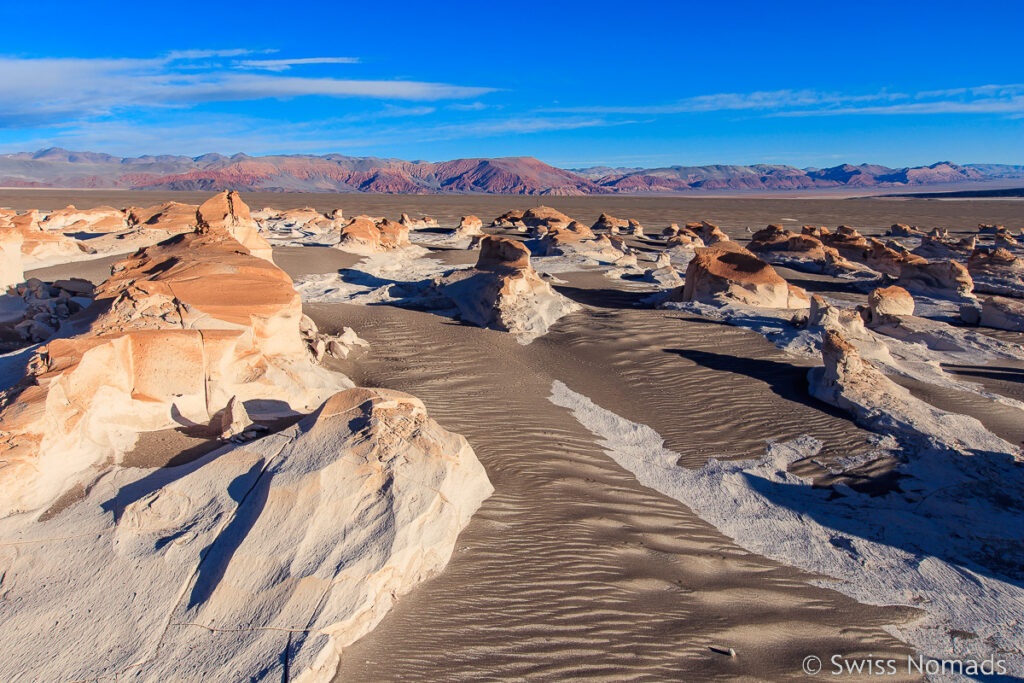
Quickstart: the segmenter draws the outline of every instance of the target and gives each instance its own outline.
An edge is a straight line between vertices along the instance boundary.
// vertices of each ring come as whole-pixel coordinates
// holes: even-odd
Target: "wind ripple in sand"
[[[760,460],[723,462],[712,459],[696,471],[677,466],[680,455],[663,447],[663,438],[649,427],[623,419],[555,380],[549,401],[570,410],[576,419],[599,438],[609,457],[637,476],[640,483],[679,500],[745,548],[788,564],[840,579],[840,583],[828,585],[860,601],[875,604],[900,604],[922,608],[926,614],[922,620],[886,628],[930,657],[983,658],[1015,653],[1005,660],[1012,674],[1024,675],[1024,620],[1024,574],[1014,557],[1024,539],[1018,503],[1001,506],[978,490],[994,481],[968,480],[970,465],[962,466],[964,480],[952,480],[960,463],[932,462],[913,468],[923,495],[897,493],[875,498],[838,486],[841,498],[786,471],[789,464],[817,453],[822,444],[809,436],[771,445]],[[982,538],[1001,554],[1006,567],[978,565],[978,541],[936,536],[936,516],[956,516],[969,537]],[[1019,473],[1006,471],[1000,484],[1012,491],[1024,490]],[[974,639],[954,638],[956,631],[975,633]],[[920,454],[939,460],[939,453]]]

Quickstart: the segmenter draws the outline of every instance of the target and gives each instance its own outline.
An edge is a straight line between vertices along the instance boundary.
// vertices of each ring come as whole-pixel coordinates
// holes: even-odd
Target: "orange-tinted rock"
[[[791,286],[769,265],[744,248],[731,241],[723,241],[708,247],[696,249],[696,256],[689,263],[681,296],[683,301],[696,301],[704,303],[719,304],[730,300],[757,307],[784,308],[805,308],[809,306],[809,299],[804,291]]]
[[[492,270],[530,268],[530,251],[520,242],[509,239],[490,236],[485,236],[481,242],[481,249],[476,268],[483,270]]]
[[[241,199],[237,192],[225,191],[216,195],[199,206],[196,215],[198,233],[221,234],[229,236],[236,240],[254,256],[273,262],[271,245],[261,236],[247,206]]]
[[[166,230],[172,233],[181,233],[193,231],[197,225],[197,205],[187,204],[172,201],[146,208],[133,207],[128,213],[128,221],[130,225],[136,226],[148,229],[159,229]]]

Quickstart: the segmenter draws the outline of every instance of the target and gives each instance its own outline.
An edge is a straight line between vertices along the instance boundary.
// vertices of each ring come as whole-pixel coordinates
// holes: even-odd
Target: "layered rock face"
[[[286,430],[242,446],[229,446],[183,466],[159,469],[115,468],[98,477],[80,501],[40,522],[19,516],[0,519],[0,537],[18,539],[18,551],[0,548],[5,574],[0,611],[0,634],[10,650],[0,663],[0,678],[13,681],[28,670],[39,680],[85,680],[120,677],[151,681],[192,680],[331,681],[343,649],[376,626],[398,597],[446,566],[459,532],[493,489],[467,440],[440,427],[413,396],[380,389],[351,389],[333,395],[318,411]]]
[[[378,221],[366,216],[357,216],[341,228],[340,240],[336,247],[342,250],[359,254],[368,254],[385,252],[405,247],[411,246],[409,239],[409,226],[383,218]]]
[[[680,294],[681,300],[713,304],[736,302],[755,307],[782,308],[807,308],[810,302],[803,290],[790,285],[769,265],[744,248],[731,241],[722,241],[707,247],[696,249],[696,254],[687,267],[684,286]]]
[[[578,306],[555,291],[531,266],[529,250],[520,243],[510,239],[488,236],[481,241],[481,251],[475,268],[456,271],[439,279],[434,285],[458,307],[461,318],[476,325],[508,331],[525,343],[545,333],[552,324],[567,313],[577,310]]]
[[[7,466],[0,470],[0,514],[44,506],[94,464],[119,457],[133,446],[139,432],[207,422],[236,395],[252,414],[276,415],[289,410],[308,412],[328,395],[350,383],[343,377],[314,366],[300,334],[301,302],[288,276],[269,261],[249,253],[233,235],[235,230],[257,244],[234,217],[248,214],[236,197],[232,211],[220,219],[207,220],[202,232],[181,235],[141,251],[115,267],[115,272],[95,293],[97,304],[105,309],[83,335],[55,340],[39,350],[24,381],[5,395],[0,416]]]

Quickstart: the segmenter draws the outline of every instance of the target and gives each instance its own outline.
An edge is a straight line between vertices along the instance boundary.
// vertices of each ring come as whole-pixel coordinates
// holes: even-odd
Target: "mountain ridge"
[[[163,190],[319,192],[348,193],[558,195],[656,194],[696,194],[719,191],[763,192],[847,188],[897,188],[1024,178],[1024,165],[988,164],[958,164],[944,160],[927,166],[894,168],[873,164],[843,164],[826,168],[801,168],[779,164],[676,166],[653,168],[614,168],[605,166],[567,169],[557,168],[532,157],[465,158],[439,162],[409,161],[393,158],[303,154],[254,156],[239,153],[228,156],[213,152],[193,157],[173,155],[145,155],[130,157],[52,147],[34,152],[0,154],[0,186],[34,188],[57,187]]]

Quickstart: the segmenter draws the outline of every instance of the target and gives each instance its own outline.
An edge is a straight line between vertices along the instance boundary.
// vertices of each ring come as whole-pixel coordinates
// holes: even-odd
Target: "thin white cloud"
[[[92,121],[21,140],[16,143],[0,144],[0,151],[12,152],[56,146],[71,149],[97,150],[128,156],[163,153],[197,155],[213,151],[228,153],[243,151],[249,154],[308,153],[336,152],[350,154],[367,149],[463,139],[477,139],[587,128],[626,125],[626,121],[610,121],[599,118],[562,118],[536,117],[493,119],[459,125],[444,123],[425,123],[414,118],[425,113],[418,108],[397,108],[393,111],[378,112],[384,119],[375,121],[346,116],[323,120],[290,123],[222,114],[194,122],[185,117],[179,122],[141,126],[122,120]],[[398,118],[401,114],[415,117],[407,123]]]
[[[611,105],[551,108],[546,111],[567,113],[614,114],[636,114],[657,115],[740,111],[759,112],[769,116],[805,116],[940,114],[1000,114],[1013,115],[1024,112],[1024,85],[1018,84],[988,85],[907,93],[883,91],[864,94],[854,94],[808,90],[784,90],[743,93],[722,93],[687,97],[671,103],[647,105]]]
[[[243,72],[214,65],[206,66],[195,61],[236,52],[223,51],[186,51],[150,59],[101,59],[0,57],[0,128],[31,127],[112,115],[129,110],[185,107],[203,102],[240,101],[311,96],[338,98],[354,97],[385,100],[426,101],[469,99],[491,92],[493,88],[407,80],[370,80],[297,77]]]
[[[257,69],[278,72],[288,70],[295,66],[331,64],[357,64],[360,60],[355,57],[312,57],[308,58],[279,59],[267,60],[240,60],[235,63],[236,68]]]
[[[238,49],[202,50],[198,49],[173,51],[167,54],[166,61],[184,61],[222,57],[236,57],[257,54],[267,54],[276,52],[278,50],[270,49],[256,50],[244,48],[236,48]]]

